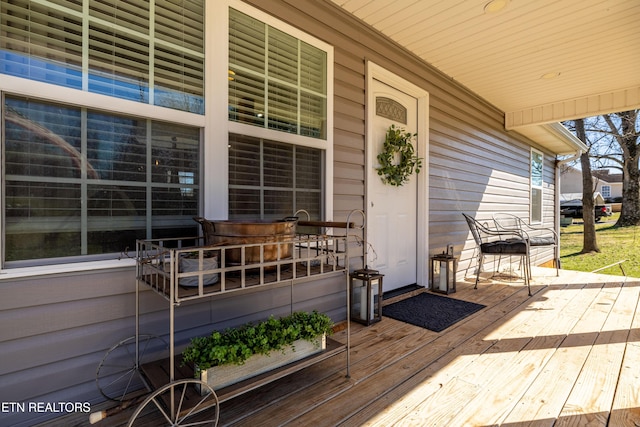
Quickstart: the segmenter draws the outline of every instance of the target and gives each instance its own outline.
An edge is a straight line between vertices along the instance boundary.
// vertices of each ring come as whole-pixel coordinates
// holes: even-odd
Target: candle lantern
[[[456,282],[457,260],[453,255],[453,247],[448,245],[446,253],[436,255],[431,258],[431,267],[430,271],[431,291],[441,293],[448,294],[456,292]]]
[[[354,270],[350,275],[351,319],[360,323],[367,325],[380,321],[382,319],[383,275],[376,270],[366,269]]]

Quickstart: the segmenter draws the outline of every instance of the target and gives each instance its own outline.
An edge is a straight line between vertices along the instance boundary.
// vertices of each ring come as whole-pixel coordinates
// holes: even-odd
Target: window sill
[[[16,279],[49,275],[70,273],[83,272],[94,272],[97,270],[106,270],[118,268],[135,267],[135,259],[124,258],[126,259],[71,263],[55,265],[37,266],[6,269],[0,271],[0,282]]]

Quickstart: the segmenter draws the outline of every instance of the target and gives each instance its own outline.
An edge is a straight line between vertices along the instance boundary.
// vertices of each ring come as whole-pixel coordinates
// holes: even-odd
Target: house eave
[[[519,133],[535,142],[541,147],[546,149],[557,155],[568,155],[588,151],[588,147],[560,123],[551,123],[547,124],[520,127],[513,130]]]

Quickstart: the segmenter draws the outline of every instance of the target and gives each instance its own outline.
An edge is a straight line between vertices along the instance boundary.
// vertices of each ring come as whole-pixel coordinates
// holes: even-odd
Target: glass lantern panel
[[[369,313],[369,320],[373,320],[376,316],[379,311],[380,302],[379,287],[380,283],[380,279],[375,279],[371,281],[371,293],[372,291],[371,298],[371,309]]]
[[[445,292],[447,291],[447,262],[437,261],[436,268],[434,274],[435,277],[437,272],[437,280],[434,278],[439,290]]]
[[[451,290],[454,286],[453,287],[453,283],[455,280],[455,270],[454,272],[455,261],[452,260],[451,262],[447,262],[448,271],[447,275],[447,279],[449,283],[449,287]]]
[[[362,320],[367,320],[367,288],[365,283],[358,280],[354,280],[352,287],[352,293],[351,300],[352,308],[351,310],[352,316]]]

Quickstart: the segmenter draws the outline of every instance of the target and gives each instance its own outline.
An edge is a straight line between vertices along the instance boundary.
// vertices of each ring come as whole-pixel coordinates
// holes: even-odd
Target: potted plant
[[[267,320],[258,324],[248,323],[237,328],[230,328],[222,332],[214,331],[210,336],[193,338],[190,344],[182,353],[183,364],[193,364],[195,377],[207,382],[213,389],[218,389],[298,360],[324,350],[326,345],[325,337],[332,333],[333,323],[327,315],[314,311],[312,312],[295,312],[288,316],[279,318],[271,317]]]

